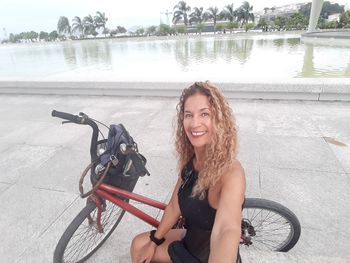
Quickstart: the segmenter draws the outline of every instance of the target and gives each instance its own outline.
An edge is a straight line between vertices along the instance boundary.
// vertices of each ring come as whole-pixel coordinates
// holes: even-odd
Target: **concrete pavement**
[[[176,178],[176,166],[173,151],[173,120],[177,99],[169,97],[158,98],[150,97],[132,97],[17,95],[0,95],[0,198],[0,235],[2,239],[0,248],[1,262],[52,262],[53,251],[62,233],[84,204],[78,194],[78,180],[81,172],[89,162],[90,128],[72,124],[60,125],[60,119],[50,117],[52,109],[75,113],[82,111],[107,124],[123,122],[137,142],[140,150],[147,158],[151,176],[140,179],[134,191],[164,201],[168,199]],[[350,104],[346,102],[325,101],[249,100],[229,99],[236,116],[239,129],[239,158],[247,173],[247,197],[262,197],[279,202],[290,208],[299,217],[302,227],[302,233],[298,243],[289,253],[252,253],[242,250],[243,262],[349,262],[350,232],[348,225],[350,214],[348,203],[350,199]],[[132,236],[142,231],[150,230],[149,226],[127,214],[112,236],[88,262],[129,262],[128,250]],[[144,208],[152,214],[158,217],[160,211]]]

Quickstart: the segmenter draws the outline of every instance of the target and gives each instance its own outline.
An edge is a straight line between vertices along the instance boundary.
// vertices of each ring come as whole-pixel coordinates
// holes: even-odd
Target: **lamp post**
[[[167,25],[171,26],[170,25],[169,15],[173,14],[171,13],[173,12],[169,12],[167,9],[165,12],[161,12],[161,14],[167,15],[166,16]]]

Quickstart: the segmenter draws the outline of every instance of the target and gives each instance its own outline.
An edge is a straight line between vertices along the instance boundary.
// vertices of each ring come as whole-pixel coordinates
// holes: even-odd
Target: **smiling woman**
[[[132,262],[237,262],[241,262],[238,250],[241,231],[242,208],[245,190],[245,178],[244,171],[236,157],[236,130],[234,117],[228,103],[218,88],[208,82],[197,82],[183,90],[177,109],[176,147],[178,160],[179,177],[170,201],[166,208],[159,226],[157,230],[140,234],[134,238],[131,247]],[[171,229],[181,214],[184,219],[185,223],[185,229]]]

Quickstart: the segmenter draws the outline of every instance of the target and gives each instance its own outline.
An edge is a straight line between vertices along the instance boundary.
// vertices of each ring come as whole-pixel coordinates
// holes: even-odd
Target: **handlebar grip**
[[[61,112],[54,110],[53,110],[51,114],[54,117],[56,117],[67,120],[72,121],[72,122],[80,124],[81,122],[81,117],[69,113]]]

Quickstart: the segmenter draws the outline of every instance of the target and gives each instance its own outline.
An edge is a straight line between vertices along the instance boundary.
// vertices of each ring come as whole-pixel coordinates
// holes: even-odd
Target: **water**
[[[228,82],[247,81],[251,82],[268,81],[287,81],[292,79],[309,78],[350,78],[350,46],[331,46],[316,44],[305,44],[300,41],[300,33],[276,34],[246,34],[165,38],[117,39],[70,41],[54,43],[41,43],[10,45],[0,45],[0,80],[82,81],[183,81],[204,80],[208,79],[214,82]]]

